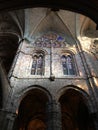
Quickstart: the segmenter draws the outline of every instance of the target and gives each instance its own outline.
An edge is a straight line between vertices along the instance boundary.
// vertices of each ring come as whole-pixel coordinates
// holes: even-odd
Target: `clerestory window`
[[[66,75],[75,75],[75,67],[72,55],[67,53],[68,54],[63,54],[61,57],[62,66],[63,70],[63,74]]]
[[[33,58],[32,66],[31,70],[31,74],[34,75],[43,75],[44,73],[44,54],[42,53],[38,52],[34,54],[32,58]]]
[[[31,74],[34,75],[44,75],[45,67],[47,71],[46,70],[45,74],[48,73],[48,75],[50,70],[50,74],[55,73],[53,74],[58,74],[58,68],[59,70],[59,74],[61,74],[61,76],[63,71],[63,75],[68,75],[66,76],[71,75],[76,75],[76,63],[73,61],[75,61],[72,53],[66,50],[69,50],[71,46],[71,44],[66,42],[66,38],[63,37],[55,33],[48,33],[46,34],[45,34],[40,37],[39,37],[35,40],[33,44],[36,49],[37,47],[37,50],[39,50],[39,51],[34,54],[33,53],[33,58]],[[60,52],[64,52],[60,55],[59,54]],[[46,53],[44,54],[43,52],[44,52]],[[42,50],[40,50],[38,49],[40,49]],[[45,51],[41,51],[43,50]],[[45,61],[45,65],[44,63]]]

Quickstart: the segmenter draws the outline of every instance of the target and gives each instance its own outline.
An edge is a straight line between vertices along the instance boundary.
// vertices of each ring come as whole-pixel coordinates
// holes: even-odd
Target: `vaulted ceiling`
[[[1,12],[0,15],[0,51],[1,49],[0,56],[1,60],[5,67],[7,72],[8,72],[12,63],[14,57],[16,53],[18,47],[21,40],[25,39],[29,41],[30,42],[32,42],[33,39],[42,32],[44,33],[50,30],[53,31],[60,33],[62,32],[65,36],[66,33],[66,38],[69,43],[75,38],[85,36],[92,38],[92,37],[95,38],[98,36],[98,33],[96,29],[97,26],[95,22],[94,22],[89,18],[80,14],[74,12],[70,12],[66,10],[64,10],[53,8],[45,8],[39,7],[41,8],[34,8],[22,9],[5,12]],[[3,3],[5,1],[2,1],[2,5]],[[2,8],[1,7],[1,3],[0,6],[1,10]],[[11,5],[13,3],[12,1]]]

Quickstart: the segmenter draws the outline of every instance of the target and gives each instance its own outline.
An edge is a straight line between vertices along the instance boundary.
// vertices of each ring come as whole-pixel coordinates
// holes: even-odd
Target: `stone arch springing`
[[[94,128],[94,121],[91,115],[91,113],[92,109],[90,105],[92,104],[89,104],[90,102],[88,98],[88,96],[85,91],[82,90],[77,88],[76,86],[74,89],[74,86],[69,86],[65,88],[65,89],[59,98],[59,101],[61,105],[62,119],[63,128],[62,128],[63,130],[68,129],[68,130],[70,129],[77,130],[75,129],[84,130],[93,130]]]

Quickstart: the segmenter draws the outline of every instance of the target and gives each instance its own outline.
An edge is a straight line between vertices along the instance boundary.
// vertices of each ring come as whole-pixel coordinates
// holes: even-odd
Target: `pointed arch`
[[[57,100],[59,100],[61,96],[65,94],[68,90],[73,90],[81,95],[81,96],[89,110],[90,113],[95,113],[97,111],[94,104],[92,99],[87,92],[83,90],[83,89],[73,85],[68,85],[68,86],[61,88],[63,89],[58,90],[57,96]]]
[[[89,129],[91,130],[95,129],[94,126],[94,120],[92,116],[91,115],[91,109],[93,108],[89,108],[90,106],[88,99],[85,99],[88,97],[86,93],[87,92],[82,91],[84,90],[79,89],[75,89],[71,87],[70,87],[66,89],[63,93],[59,99],[60,105],[61,103],[62,119],[62,124],[63,130],[69,129],[73,129],[73,130],[77,129],[81,130],[85,129]],[[86,97],[83,96],[85,95]]]
[[[31,88],[26,89],[28,90],[24,90],[23,94],[21,95],[21,99],[18,110],[18,115],[16,121],[15,120],[15,125],[19,127],[16,129],[21,129],[23,130],[25,129],[30,130],[28,129],[34,127],[38,128],[43,127],[45,130],[46,126],[46,115],[45,110],[46,112],[45,108],[46,110],[46,103],[51,99],[49,99],[50,97],[49,92],[43,88],[39,86],[34,86]],[[15,126],[14,127],[15,129]]]
[[[15,111],[14,109],[15,113],[17,110],[17,114],[19,110],[19,107],[23,99],[30,93],[34,92],[35,91],[40,92],[46,96],[44,97],[48,97],[46,98],[49,102],[50,101],[52,100],[52,96],[50,92],[46,89],[43,87],[39,85],[32,85],[34,86],[29,86],[25,89],[23,89],[18,93],[14,94],[16,95],[16,98],[14,100],[14,107]],[[18,97],[18,98],[17,99],[17,97]]]

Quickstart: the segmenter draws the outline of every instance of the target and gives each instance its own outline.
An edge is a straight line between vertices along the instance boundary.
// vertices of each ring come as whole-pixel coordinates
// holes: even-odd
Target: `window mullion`
[[[37,75],[38,71],[38,58],[37,56],[36,64],[35,75]]]

